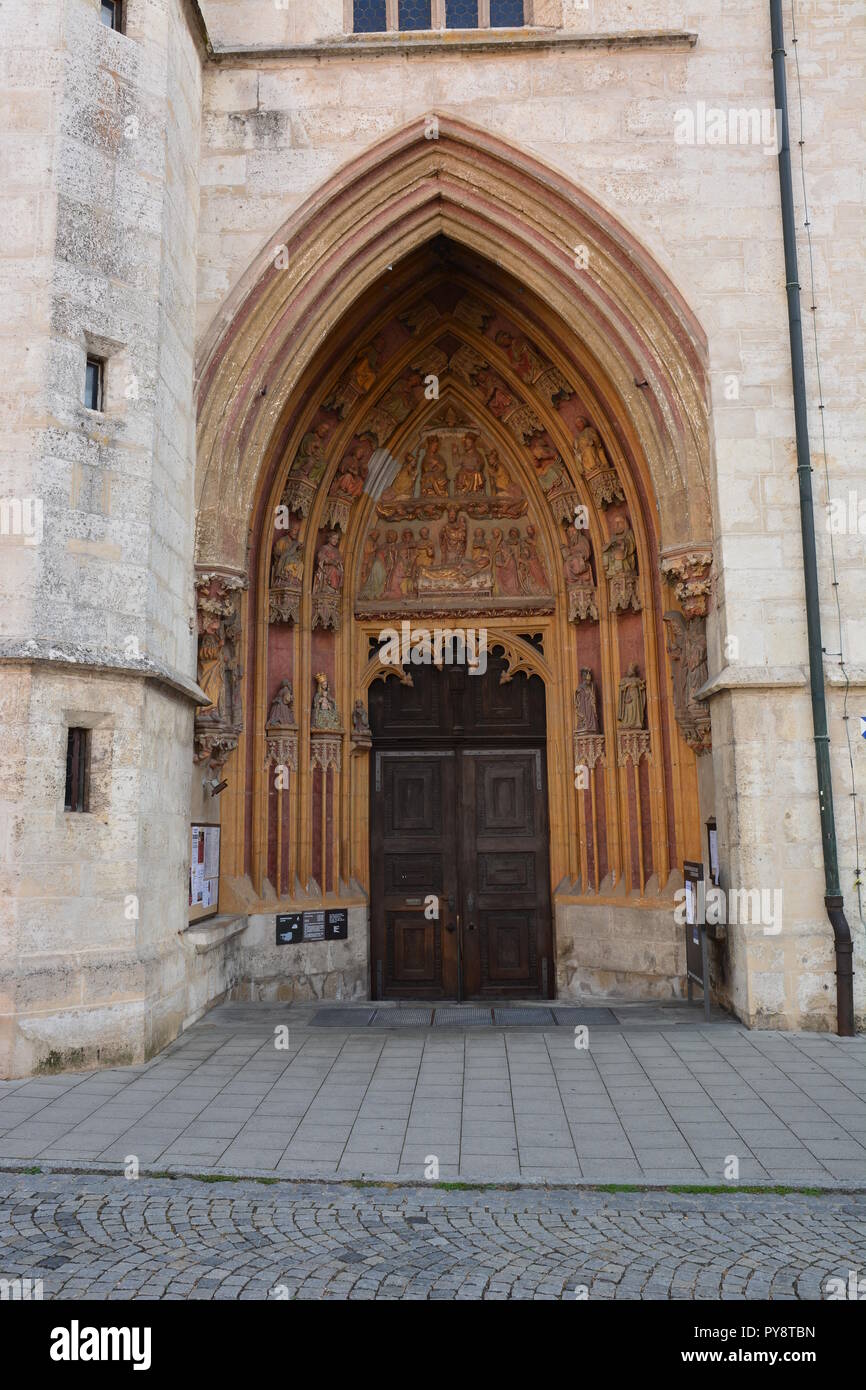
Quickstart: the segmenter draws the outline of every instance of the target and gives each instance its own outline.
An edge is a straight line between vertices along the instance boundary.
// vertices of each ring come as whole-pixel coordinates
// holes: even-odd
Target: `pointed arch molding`
[[[669,277],[628,230],[563,175],[489,133],[440,114],[437,139],[427,138],[431,117],[422,118],[383,140],[324,184],[272,237],[219,312],[203,342],[198,363],[197,563],[245,571],[252,513],[262,468],[293,394],[319,348],[360,295],[396,262],[440,233],[493,261],[534,292],[577,340],[607,400],[615,399],[645,459],[658,510],[658,536],[662,552],[710,541],[708,390],[706,342],[700,326]],[[285,247],[282,269],[275,262],[276,247]]]

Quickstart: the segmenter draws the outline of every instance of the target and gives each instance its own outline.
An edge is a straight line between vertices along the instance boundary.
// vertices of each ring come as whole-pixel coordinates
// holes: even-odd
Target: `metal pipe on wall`
[[[784,38],[781,0],[770,0],[770,11],[776,118],[782,124],[778,158],[794,409],[805,590],[811,697],[825,881],[825,908],[834,933],[837,994],[837,1030],[840,1036],[854,1036],[853,976],[853,950],[850,928],[845,916],[839,876],[825,692],[817,562],[806,395],[794,205],[789,140]]]

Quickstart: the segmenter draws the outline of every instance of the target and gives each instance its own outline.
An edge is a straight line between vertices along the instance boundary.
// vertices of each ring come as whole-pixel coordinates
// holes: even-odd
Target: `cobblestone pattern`
[[[137,1157],[142,1171],[210,1171],[326,1180],[335,1177],[401,1178],[413,1182],[429,1179],[428,1158],[435,1154],[442,1180],[720,1184],[733,1176],[741,1184],[864,1187],[866,1179],[866,1039],[758,1032],[729,1024],[669,1028],[589,1029],[589,1050],[578,1050],[568,1029],[416,1029],[381,1035],[311,1027],[304,1007],[227,1005],[215,1010],[152,1062],[138,1067],[0,1083],[0,1162],[89,1165],[124,1173],[128,1155]]]
[[[357,1188],[346,1185],[228,1182],[215,1189],[192,1179],[129,1181],[88,1176],[0,1176],[0,1276],[42,1278],[45,1299],[576,1299],[820,1299],[828,1278],[866,1270],[866,1195],[805,1196],[574,1192],[500,1189],[452,1191],[428,1188]]]

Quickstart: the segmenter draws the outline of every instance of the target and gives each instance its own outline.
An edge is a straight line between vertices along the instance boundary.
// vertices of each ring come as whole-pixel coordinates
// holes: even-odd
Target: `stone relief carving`
[[[687,744],[699,755],[711,749],[711,721],[707,704],[694,698],[707,679],[707,646],[705,619],[701,616],[686,617],[675,609],[665,613],[663,617],[668,638],[667,649],[671,659],[674,711],[678,725]]]
[[[294,710],[294,700],[292,683],[287,680],[283,680],[280,685],[270,707],[266,728],[288,728],[296,726],[296,718]]]

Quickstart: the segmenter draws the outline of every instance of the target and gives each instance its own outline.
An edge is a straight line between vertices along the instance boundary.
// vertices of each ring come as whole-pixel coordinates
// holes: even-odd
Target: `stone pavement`
[[[588,1049],[577,1048],[571,1027],[371,1028],[366,1008],[357,1027],[321,1027],[314,1022],[319,1006],[230,1004],[216,1008],[149,1064],[131,1068],[0,1083],[0,1166],[59,1165],[122,1172],[132,1156],[144,1171],[223,1172],[323,1179],[356,1177],[603,1184],[750,1184],[866,1188],[866,1038],[749,1031],[730,1021],[691,1024],[701,1011],[679,1008],[677,1024],[656,1024],[652,1010],[620,1011],[612,1026],[589,1027]]]
[[[131,1181],[94,1175],[0,1176],[0,1277],[43,1279],[43,1299],[491,1299],[821,1299],[831,1277],[850,1287],[850,1271],[866,1272],[866,1195],[825,1195],[620,1193],[539,1189],[459,1191],[412,1187],[387,1188],[283,1182],[269,1186],[241,1180],[212,1185],[187,1178]]]

